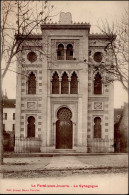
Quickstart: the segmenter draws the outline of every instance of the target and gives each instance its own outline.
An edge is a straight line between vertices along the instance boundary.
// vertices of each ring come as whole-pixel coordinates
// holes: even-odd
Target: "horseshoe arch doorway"
[[[73,122],[71,121],[72,115],[72,113],[70,109],[66,107],[63,107],[59,109],[57,113],[57,117],[58,119],[56,123],[56,149],[72,149],[73,141]]]

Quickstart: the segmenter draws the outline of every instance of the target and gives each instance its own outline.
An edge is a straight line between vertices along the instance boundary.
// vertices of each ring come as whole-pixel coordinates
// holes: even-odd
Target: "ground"
[[[14,180],[17,185],[18,189],[28,189],[32,193],[37,192],[34,190],[40,190],[36,193],[45,193],[46,191],[58,193],[66,193],[69,191],[73,193],[86,193],[84,194],[91,193],[104,193],[106,188],[106,193],[127,193],[128,185],[128,155],[126,154],[92,154],[93,155],[77,156],[64,156],[36,157],[24,157],[24,155],[17,157],[8,157],[4,158],[4,164],[1,168],[1,174],[3,185],[3,190],[7,190],[6,187],[6,182],[9,181],[9,185],[14,185]],[[46,185],[46,187],[37,187],[38,183],[40,185]],[[51,185],[48,188],[47,185]],[[12,193],[16,193],[14,190]],[[12,190],[12,187],[9,188]]]
[[[27,157],[26,158],[24,154],[21,155],[16,157],[12,155],[12,156],[4,158],[4,165],[2,165],[1,170],[4,174],[5,176],[6,174],[4,173],[12,173],[12,175],[17,173],[20,172],[20,176],[21,178],[24,173],[29,171],[33,172],[50,171],[68,171],[73,170],[71,171],[78,170],[86,170],[86,171],[90,170],[94,170],[101,169],[101,170],[108,169],[108,170],[115,169],[120,169],[127,168],[128,166],[128,155],[126,154],[112,155],[114,154],[109,155],[105,154],[96,154],[81,156],[82,155],[74,156],[68,156],[70,155],[65,156],[61,155],[62,156],[56,156],[38,157]]]

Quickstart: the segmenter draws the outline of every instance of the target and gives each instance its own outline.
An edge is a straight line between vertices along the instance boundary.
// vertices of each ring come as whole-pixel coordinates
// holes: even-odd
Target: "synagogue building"
[[[21,45],[22,51],[17,58],[17,72],[21,73],[17,75],[16,100],[16,117],[15,140],[15,152],[30,152],[53,153],[59,152],[66,153],[86,153],[113,152],[114,134],[114,91],[113,84],[104,83],[104,77],[105,73],[97,68],[101,62],[106,66],[111,65],[112,61],[112,53],[107,51],[104,49],[109,41],[107,36],[103,34],[90,34],[90,23],[73,23],[71,14],[61,12],[58,23],[47,23],[41,25],[41,34],[29,35],[25,41]],[[19,35],[17,38],[20,42],[24,37]]]

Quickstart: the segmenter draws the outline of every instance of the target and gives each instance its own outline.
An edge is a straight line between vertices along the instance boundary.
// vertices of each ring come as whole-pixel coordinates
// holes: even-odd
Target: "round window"
[[[29,52],[27,55],[27,59],[31,62],[35,62],[37,60],[37,56],[35,52]]]
[[[103,54],[101,52],[98,52],[94,53],[94,60],[97,62],[101,62],[103,57]]]
[[[70,120],[72,116],[72,114],[71,110],[65,107],[64,107],[60,109],[59,109],[57,113],[57,118],[60,120]]]

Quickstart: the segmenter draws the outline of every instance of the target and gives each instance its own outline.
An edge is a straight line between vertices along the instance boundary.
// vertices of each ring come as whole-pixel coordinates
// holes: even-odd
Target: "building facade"
[[[21,73],[17,75],[16,117],[15,151],[18,152],[36,151],[45,153],[58,152],[93,152],[113,152],[114,128],[113,88],[113,85],[105,84],[103,82],[103,73],[99,71],[94,71],[98,64],[104,61],[105,66],[112,63],[111,53],[107,54],[104,49],[108,42],[107,36],[103,35],[90,34],[90,24],[77,24],[72,22],[72,17],[70,13],[61,13],[59,23],[57,24],[45,24],[41,25],[41,35],[30,35],[27,40],[22,43],[22,52],[18,57],[18,62],[17,71]],[[20,41],[23,37],[18,36]]]
[[[3,131],[10,132],[14,132],[15,130],[15,120],[16,104],[16,100],[14,99],[8,99],[7,95],[6,98],[4,95],[3,100]]]
[[[14,149],[15,140],[14,142],[15,137],[14,139],[15,131],[15,120],[16,104],[16,100],[14,99],[8,99],[7,94],[3,95],[2,94],[3,114],[3,150],[6,151],[13,151]]]

